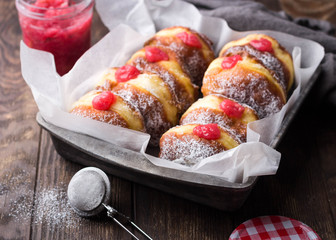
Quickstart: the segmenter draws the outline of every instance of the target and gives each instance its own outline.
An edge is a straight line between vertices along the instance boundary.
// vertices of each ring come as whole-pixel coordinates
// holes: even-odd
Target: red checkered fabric
[[[229,240],[264,240],[268,239],[273,240],[322,240],[310,227],[299,221],[285,217],[279,216],[264,216],[262,217],[255,218],[247,221],[238,226],[231,234]]]

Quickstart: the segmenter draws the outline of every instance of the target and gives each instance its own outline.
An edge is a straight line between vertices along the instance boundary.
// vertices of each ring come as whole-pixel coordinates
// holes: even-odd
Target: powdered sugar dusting
[[[72,113],[76,115],[84,117],[93,119],[99,121],[114,125],[123,127],[127,127],[127,124],[125,120],[117,113],[110,110],[108,111],[95,110],[93,107],[85,107],[79,106],[74,108],[71,112]]]
[[[245,52],[249,54],[251,56],[257,59],[265,68],[269,70],[271,74],[277,81],[285,92],[286,92],[288,81],[289,80],[285,78],[284,70],[284,66],[283,65],[278,58],[275,57],[272,53],[266,52],[262,52],[248,45],[243,45],[245,46],[235,46],[228,49],[227,49],[223,55],[230,54],[236,54]]]
[[[272,91],[267,80],[261,80],[260,75],[250,72],[244,76],[232,74],[226,76],[226,79],[222,79],[221,77],[213,78],[212,83],[207,85],[210,94],[220,94],[230,98],[234,99],[239,102],[246,104],[257,111],[259,117],[263,118],[268,116],[279,111],[284,104],[279,96]]]
[[[56,188],[43,189],[34,196],[33,191],[29,190],[24,192],[18,199],[11,201],[10,210],[9,216],[12,217],[16,222],[25,221],[34,217],[31,222],[34,224],[45,224],[51,227],[58,228],[78,228],[85,219],[78,216],[72,209],[68,201],[66,192],[65,187],[54,187]],[[32,195],[34,197],[32,200]]]
[[[196,99],[198,95],[198,89],[202,82],[203,76],[206,69],[215,56],[206,37],[193,32],[206,43],[200,48],[186,45],[173,34],[166,35],[161,33],[155,35],[145,43],[144,47],[136,52],[127,63],[133,65],[142,73],[150,73],[160,78],[163,81],[159,83],[161,87],[157,92],[152,90],[155,85],[146,85],[146,91],[142,91],[128,82],[122,82],[115,85],[104,82],[102,88],[109,87],[113,87],[112,91],[118,95],[140,112],[144,120],[146,132],[151,135],[150,144],[157,146],[163,133],[178,122],[178,118]],[[119,117],[115,114],[110,116],[101,115],[94,114],[88,110],[81,111],[73,110],[74,114],[92,118],[124,127],[129,127],[119,119],[115,120],[113,119]],[[146,56],[146,46],[154,46],[167,54],[170,58],[163,61],[148,61],[148,56]],[[166,89],[162,94],[157,94],[160,89]],[[168,97],[168,90],[170,95]],[[141,80],[137,77],[136,79]]]
[[[202,46],[202,48],[197,48],[191,47],[185,44],[181,41],[177,39],[174,39],[174,36],[154,36],[148,43],[152,45],[169,47],[171,50],[175,52],[180,60],[179,62],[182,68],[191,78],[193,83],[197,85],[197,86],[201,86],[202,82],[203,75],[206,69],[212,60],[213,60],[214,56],[213,52],[210,46]],[[206,42],[206,40],[197,33],[195,32],[202,40]],[[203,51],[208,52],[208,56],[204,55]]]
[[[207,141],[203,139],[197,138],[195,136],[186,134],[181,136],[171,135],[164,135],[161,141],[161,148],[160,157],[164,159],[170,160],[174,160],[174,162],[189,166],[191,166],[197,163],[201,160],[205,158],[225,150],[214,141]]]
[[[45,189],[37,194],[35,201],[34,214],[36,217],[34,220],[35,223],[44,222],[49,225],[54,226],[60,226],[75,227],[79,225],[82,219],[73,212],[67,198],[67,192],[62,188],[54,188],[52,189]]]
[[[279,88],[265,76],[257,71],[253,71],[247,70],[242,67],[226,71],[215,69],[208,69],[203,80],[202,91],[204,95],[217,94],[233,99],[243,104],[256,111],[259,118],[264,118],[279,111],[285,103],[283,98],[283,92],[286,92],[289,80],[286,74],[287,69],[279,59],[271,53],[259,51],[248,44],[243,46],[234,46],[226,50],[222,57],[237,54],[249,59],[266,69],[282,89]],[[162,136],[160,145],[161,147],[160,157],[171,160],[186,165],[194,165],[202,159],[224,150],[212,143],[203,141],[187,133],[179,135],[170,132]],[[190,111],[182,117],[180,123],[182,126],[188,124],[207,124],[216,123],[232,137],[241,142],[246,142],[246,125],[239,121],[235,121],[215,110],[204,107],[200,107]],[[179,46],[172,43],[172,47],[176,48]]]
[[[184,111],[191,105],[194,100],[194,96],[190,96],[185,87],[181,84],[179,82],[176,78],[171,71],[177,71],[177,69],[166,69],[158,63],[149,63],[146,59],[142,57],[137,58],[133,59],[132,64],[142,71],[157,75],[167,84],[175,105],[177,106],[180,112]],[[171,51],[167,51],[170,57],[175,53]],[[193,88],[193,86],[189,77],[189,83]],[[181,64],[181,61],[178,62]]]
[[[213,109],[206,108],[202,108],[195,111],[193,111],[189,112],[183,119],[181,122],[181,125],[190,124],[210,124],[215,123],[226,130],[233,138],[237,139],[237,141],[241,142],[245,142],[246,136],[246,127],[241,124],[237,127],[233,126],[234,123],[227,117],[223,114],[216,113]]]
[[[127,88],[127,84],[124,84],[125,88],[116,89],[116,93],[121,97],[127,102],[139,110],[144,118],[146,130],[151,136],[151,145],[158,145],[158,142],[162,134],[170,128],[173,125],[165,119],[165,114],[164,109],[161,103],[151,95],[139,92],[134,93]]]
[[[181,64],[185,70],[191,77],[192,80],[193,78],[193,83],[197,85],[197,86],[201,86],[204,72],[205,72],[210,62],[207,62],[203,54],[200,49],[193,49],[189,47],[187,47],[183,44],[178,44],[174,42],[174,43],[170,45],[170,48],[175,52],[176,52],[181,60]]]

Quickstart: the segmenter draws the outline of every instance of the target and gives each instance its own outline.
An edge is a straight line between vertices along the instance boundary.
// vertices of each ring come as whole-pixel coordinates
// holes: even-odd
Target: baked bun
[[[238,146],[240,144],[239,140],[234,138],[227,129],[222,128],[216,124],[208,124],[204,125],[198,124],[187,124],[174,127],[165,132],[161,138],[160,143],[160,152],[159,157],[163,159],[177,161],[185,165],[193,165],[202,159]],[[206,137],[196,133],[198,128],[201,133],[209,131],[211,133]],[[211,136],[212,132],[215,136]]]
[[[190,76],[183,71],[181,66],[179,63],[180,61],[177,54],[169,48],[160,46],[156,47],[150,46],[152,47],[146,47],[136,52],[127,63],[128,64],[134,66],[142,72],[147,73],[158,75],[164,82],[172,97],[170,101],[174,101],[174,104],[177,106],[179,113],[183,113],[191,104],[197,100],[198,96],[198,86],[194,85],[191,80]],[[148,59],[147,55],[149,50],[154,50],[152,49],[162,52],[166,54],[167,58],[166,60],[158,61],[154,62]]]
[[[163,29],[146,42],[144,47],[133,54],[123,67],[113,67],[106,70],[101,78],[95,86],[95,91],[104,91],[111,92],[117,96],[134,109],[135,116],[139,113],[143,119],[145,132],[149,133],[151,136],[150,144],[156,146],[159,144],[159,140],[163,133],[177,124],[181,115],[187,110],[189,106],[197,100],[199,92],[199,86],[196,85],[197,79],[202,79],[205,71],[209,64],[214,58],[214,54],[211,48],[210,41],[204,36],[184,27],[172,27],[167,29]],[[96,109],[89,114],[81,113],[81,101],[75,103],[76,108],[71,111],[77,114],[99,120],[104,117],[97,117],[93,114],[103,115],[106,111],[103,113]],[[116,124],[117,121],[110,120],[109,123],[121,126],[121,124]],[[124,128],[130,125],[123,124]]]
[[[267,35],[263,34],[250,34],[243,38],[235,41],[232,41],[225,45],[221,50],[219,56],[230,56],[238,54],[245,55],[249,55],[266,67],[272,75],[279,83],[286,92],[288,92],[292,86],[294,81],[294,68],[291,55],[289,53],[283,46],[281,46],[277,40]],[[267,49],[267,45],[271,43],[271,48]]]
[[[179,110],[174,101],[173,96],[169,90],[169,88],[163,79],[159,75],[148,73],[143,73],[136,78],[123,83],[119,83],[113,90],[113,92],[120,96],[127,102],[139,110],[145,121],[146,130],[151,136],[151,141],[158,142],[163,132],[174,126],[178,123],[179,115]]]
[[[201,90],[204,97],[195,102],[181,117],[179,126],[173,128],[164,133],[160,140],[160,158],[177,161],[183,164],[192,165],[202,159],[223,151],[233,148],[246,141],[247,127],[249,123],[276,113],[283,107],[287,100],[287,95],[294,81],[294,71],[292,59],[288,52],[274,39],[264,34],[252,34],[241,39],[230,42],[223,47],[218,58],[212,61],[205,73]]]
[[[217,124],[223,128],[228,129],[233,136],[241,142],[246,142],[246,128],[248,123],[255,121],[259,119],[256,112],[252,108],[245,104],[241,104],[232,99],[230,99],[220,95],[209,95],[205,97],[200,99],[193,104],[182,116],[180,120],[180,125],[191,124],[209,124],[213,123]]]
[[[172,160],[185,161],[185,164],[191,164],[217,153],[233,148],[246,141],[246,132],[247,124],[258,119],[256,112],[248,106],[227,98],[220,95],[208,95],[194,103],[182,116],[180,122],[180,126],[175,127],[166,132],[161,138],[160,143],[160,152],[159,157],[165,159]]]
[[[118,82],[115,77],[116,71],[120,68],[116,67],[112,67],[107,69],[103,72],[103,73],[100,80],[99,81],[96,85],[95,89],[98,90],[107,91],[111,91],[116,85],[117,87]]]
[[[212,43],[205,35],[198,33],[192,29],[180,26],[173,26],[175,27],[166,28],[160,31],[154,36],[145,43],[145,46],[163,46],[168,47],[177,54],[181,68],[190,76],[193,83],[200,87],[201,86],[204,73],[211,62],[214,58],[214,53],[212,49]]]
[[[287,101],[287,94],[293,83],[294,75],[293,65],[291,57],[285,49],[274,39],[268,36],[261,34],[252,34],[242,39],[231,42],[224,46],[220,53],[220,57],[214,60],[210,65],[205,74],[203,81],[203,85],[201,90],[204,96],[211,94],[220,94],[237,100],[250,106],[257,111],[260,118],[266,117],[279,111]]]
[[[74,104],[72,108],[71,113],[84,117],[92,118],[92,119],[96,120],[110,124],[135,130],[137,131],[146,132],[144,120],[139,110],[133,106],[126,101],[121,97],[109,91],[93,90],[83,96]]]

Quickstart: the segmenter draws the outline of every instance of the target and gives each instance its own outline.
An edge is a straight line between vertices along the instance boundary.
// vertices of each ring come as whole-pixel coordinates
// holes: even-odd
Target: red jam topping
[[[27,46],[36,49],[47,51],[53,54],[55,60],[57,72],[61,75],[67,73],[73,66],[78,59],[84,52],[90,48],[90,30],[92,18],[92,11],[93,1],[85,1],[72,5],[72,1],[66,0],[37,0],[36,2],[26,6],[18,1],[17,5],[19,14],[19,18],[22,31],[23,40]]]
[[[241,118],[243,113],[245,109],[243,106],[238,103],[228,99],[224,99],[220,104],[220,109],[223,110],[224,113],[230,117],[237,118]]]
[[[93,108],[97,109],[98,110],[108,110],[111,106],[113,104],[116,102],[117,98],[113,93],[109,91],[105,91],[98,95],[93,98],[92,103]]]
[[[193,128],[193,134],[197,135],[198,137],[203,138],[209,140],[215,140],[220,138],[220,134],[221,134],[220,130],[217,124],[206,124],[202,125],[199,125]]]
[[[185,32],[181,32],[175,35],[177,36],[177,37],[182,40],[185,44],[193,47],[200,48],[202,47],[202,45],[198,38],[193,34]]]
[[[37,7],[43,8],[47,8],[51,7],[56,8],[61,8],[68,7],[69,5],[68,1],[60,0],[49,1],[47,0],[37,0],[34,5]]]
[[[132,79],[136,78],[140,73],[140,72],[135,66],[129,65],[125,65],[121,67],[115,72],[115,77],[118,83],[119,82],[125,82]]]
[[[150,62],[168,61],[169,59],[169,58],[168,54],[160,49],[160,48],[148,46],[148,47],[145,48],[145,53],[146,59]]]
[[[273,52],[272,44],[268,39],[262,38],[258,40],[254,40],[250,41],[250,45],[251,45],[255,48],[260,51]]]
[[[234,67],[238,62],[242,60],[242,57],[239,55],[232,55],[234,56],[226,57],[224,58],[221,65],[223,69],[230,69]]]

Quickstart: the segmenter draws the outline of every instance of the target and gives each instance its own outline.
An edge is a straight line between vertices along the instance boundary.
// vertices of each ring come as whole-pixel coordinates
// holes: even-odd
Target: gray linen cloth
[[[204,15],[222,18],[226,20],[231,28],[237,31],[260,30],[271,30],[283,32],[300,37],[313,40],[321,44],[325,49],[325,56],[321,64],[321,73],[318,81],[314,89],[314,102],[318,104],[325,101],[332,103],[336,108],[336,47],[335,28],[329,22],[307,18],[301,18],[293,19],[283,12],[277,12],[269,10],[262,4],[257,2],[246,0],[186,0],[195,5]]]

